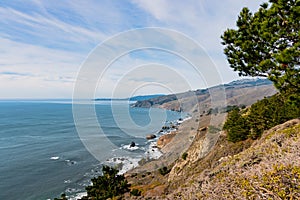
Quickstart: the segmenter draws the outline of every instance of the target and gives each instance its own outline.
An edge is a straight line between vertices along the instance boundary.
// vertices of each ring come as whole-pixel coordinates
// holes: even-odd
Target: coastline
[[[137,173],[141,173],[147,171],[154,171],[158,169],[160,165],[164,165],[167,163],[172,163],[176,160],[173,159],[179,155],[176,152],[172,157],[171,161],[169,156],[175,152],[173,149],[179,150],[178,146],[174,144],[169,144],[173,142],[171,141],[165,146],[161,149],[157,147],[157,141],[162,137],[169,134],[176,132],[175,136],[172,140],[176,139],[176,135],[181,136],[186,128],[190,126],[188,122],[192,120],[193,117],[188,113],[185,116],[174,121],[167,121],[166,123],[170,125],[171,124],[176,126],[176,128],[165,129],[165,130],[161,132],[155,133],[156,137],[147,141],[149,142],[149,146],[144,156],[139,158],[125,157],[117,157],[111,158],[100,164],[103,164],[113,166],[119,168],[119,174],[123,174],[125,177]],[[88,194],[82,191],[67,197],[71,200],[75,200],[80,199]],[[139,144],[135,144],[138,145],[130,148],[130,143],[119,148],[124,149],[130,151],[134,151],[139,149]],[[163,129],[164,125],[161,130]]]
[[[215,142],[219,138],[219,134],[211,133],[209,131],[209,127],[220,125],[220,123],[226,114],[224,113],[217,115],[200,115],[199,112],[193,114],[190,118],[185,120],[178,128],[177,132],[171,141],[164,146],[161,150],[163,154],[159,159],[150,161],[127,172],[124,175],[126,179],[131,186],[131,189],[142,191],[142,198],[149,198],[164,197],[157,199],[162,199],[174,189],[173,187],[177,187],[176,183],[177,179],[177,172],[180,172],[184,168],[188,171],[193,171],[194,162],[198,160],[198,155],[208,152],[211,147],[214,146]],[[183,167],[188,163],[192,163],[192,165],[188,164],[187,168]],[[135,199],[128,196],[124,199]],[[186,178],[185,177],[179,177],[180,180]],[[175,197],[173,196],[167,199],[172,199]],[[203,144],[203,148],[199,148],[202,146]]]
[[[190,146],[192,145],[199,135],[199,133],[204,127],[206,131],[209,125],[218,126],[226,114],[214,115],[202,115],[198,112],[194,112],[191,116],[188,112],[185,117],[177,124],[176,129],[168,129],[165,131],[156,133],[157,137],[147,141],[149,142],[148,151],[153,155],[158,155],[154,157],[147,156],[146,153],[138,159],[133,159],[128,156],[126,162],[123,158],[111,158],[109,162],[104,162],[101,164],[107,164],[111,166],[120,167],[119,174],[123,174],[128,181],[129,184],[131,184],[133,189],[140,189],[146,191],[145,196],[158,196],[164,192],[168,184],[168,180],[161,174],[160,170],[165,167],[170,170],[172,169],[178,159],[180,159],[185,152],[189,151]],[[161,138],[174,133],[174,137],[161,148],[157,148],[157,142]],[[71,196],[73,200],[79,199],[84,193],[79,191],[75,196]],[[130,145],[130,143],[121,147],[128,150]],[[179,119],[168,123],[177,123]],[[138,147],[130,149],[134,152]],[[156,190],[160,191],[156,195]],[[159,185],[155,184],[159,183]]]
[[[180,153],[188,149],[189,145],[192,143],[193,139],[196,134],[197,130],[190,130],[191,125],[194,118],[195,117],[188,115],[180,121],[176,127],[176,131],[175,128],[165,132],[156,138],[154,147],[152,149],[158,150],[161,154],[161,156],[155,159],[150,159],[145,161],[134,168],[125,172],[125,176],[128,176],[132,174],[139,173],[149,172],[157,170],[163,166],[168,166],[172,164],[180,155]],[[171,134],[174,135],[170,141],[161,148],[158,148],[157,143],[161,138]]]
[[[160,128],[162,129],[156,133],[151,133],[156,136],[154,137],[156,138],[148,139],[147,142],[149,144],[147,149],[143,149],[146,151],[144,155],[139,158],[123,157],[117,158],[113,158],[109,159],[106,163],[114,166],[119,167],[119,174],[125,174],[140,168],[145,168],[143,167],[149,163],[150,163],[158,161],[165,156],[164,154],[170,151],[170,147],[168,147],[158,148],[157,142],[158,142],[160,138],[170,134],[172,134],[177,133],[174,135],[176,135],[180,132],[182,132],[182,127],[186,127],[185,123],[192,118],[187,112],[186,116],[178,118],[177,120],[173,121],[166,121],[164,125]],[[134,151],[139,149],[139,144],[135,144],[138,145],[134,147],[130,147],[130,144],[128,144],[123,146],[120,148],[130,151]]]
[[[181,131],[183,127],[186,127],[185,123],[192,118],[190,114],[186,114],[186,116],[182,118],[180,118],[174,121],[166,121],[165,125],[163,126],[159,132],[152,134],[156,137],[152,139],[148,139],[149,145],[149,146],[144,155],[144,156],[139,159],[135,159],[129,158],[130,162],[133,161],[131,165],[124,166],[120,169],[119,174],[124,174],[135,173],[135,171],[139,170],[144,168],[152,163],[160,162],[161,159],[165,157],[165,154],[169,152],[170,147],[166,147],[167,145],[162,148],[158,148],[157,142],[163,137],[170,134],[174,134],[174,132],[176,136]],[[129,145],[124,145],[125,149],[130,150],[130,151],[135,149],[134,147],[130,149]],[[120,163],[116,162],[110,162],[110,164],[117,164],[116,166]],[[165,128],[168,127],[170,128]]]

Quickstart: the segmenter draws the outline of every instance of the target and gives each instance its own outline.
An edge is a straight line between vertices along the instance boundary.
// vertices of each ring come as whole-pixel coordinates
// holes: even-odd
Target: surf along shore
[[[192,124],[192,117],[187,117],[182,120],[178,120],[178,124],[174,124],[175,127],[171,128],[159,137],[152,145],[152,150],[157,149],[161,152],[161,156],[156,159],[150,159],[149,161],[142,159],[139,163],[140,165],[133,169],[126,172],[125,174],[140,173],[158,170],[159,168],[163,167],[168,166],[174,162],[183,151],[187,150],[193,139],[196,134],[196,128],[193,130],[191,130]]]

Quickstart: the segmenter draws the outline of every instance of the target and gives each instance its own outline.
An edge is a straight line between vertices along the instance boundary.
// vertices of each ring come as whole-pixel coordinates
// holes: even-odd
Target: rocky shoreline
[[[203,116],[199,118],[199,113],[193,113],[193,115],[183,120],[176,126],[176,130],[173,130],[166,133],[159,137],[156,143],[156,148],[158,148],[162,154],[158,159],[150,160],[143,163],[139,163],[140,165],[133,169],[128,171],[124,174],[126,178],[131,185],[133,189],[137,189],[143,192],[142,198],[137,197],[137,199],[152,198],[162,197],[167,192],[170,182],[169,184],[168,176],[162,174],[171,172],[175,165],[177,161],[182,159],[182,155],[189,150],[190,147],[195,141],[199,136],[199,130],[202,130],[201,133],[204,138],[207,127],[211,121],[211,116]],[[124,199],[135,199],[135,197],[129,196]]]
[[[172,126],[163,126],[161,131],[162,135],[158,137],[158,138],[152,145],[151,150],[158,150],[163,154],[159,158],[155,159],[143,159],[139,162],[139,166],[135,167],[134,169],[130,170],[125,173],[126,174],[138,173],[148,171],[154,171],[161,167],[159,166],[164,166],[172,164],[183,149],[187,149],[188,145],[181,142],[182,138],[192,138],[195,134],[195,130],[193,133],[185,134],[186,130],[191,127],[190,126],[192,118],[189,114],[185,119],[179,119],[176,123],[172,122],[169,124]],[[186,140],[183,141],[190,141],[187,143],[191,143],[192,139]]]
[[[156,141],[155,148],[163,154],[157,159],[143,160],[138,166],[126,172],[124,175],[131,186],[131,189],[136,189],[143,192],[141,197],[128,196],[124,199],[143,199],[147,198],[152,199],[165,199],[164,195],[168,194],[172,188],[172,180],[177,181],[177,170],[187,163],[192,163],[198,160],[199,155],[206,155],[215,144],[219,137],[219,133],[210,133],[209,127],[214,126],[218,126],[222,123],[227,114],[225,113],[214,115],[203,115],[199,112],[194,112],[178,124],[177,124],[176,129],[172,129],[159,137]],[[193,146],[197,146],[200,148],[193,149]]]
[[[218,126],[222,123],[225,118],[226,114],[221,114],[213,116],[209,115],[198,117],[201,115],[198,113],[193,113],[193,115],[188,115],[188,117],[179,121],[175,126],[167,130],[164,134],[160,136],[152,146],[155,150],[159,150],[162,154],[159,158],[155,159],[143,160],[138,164],[140,165],[133,169],[126,172],[126,174],[138,173],[155,171],[164,166],[169,166],[173,165],[176,160],[181,157],[182,154],[187,151],[193,142],[199,132],[206,132],[209,125]]]

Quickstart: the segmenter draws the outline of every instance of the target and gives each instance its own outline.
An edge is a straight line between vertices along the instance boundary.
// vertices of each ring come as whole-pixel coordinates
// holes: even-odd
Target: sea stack
[[[131,148],[136,146],[135,142],[132,141],[130,145],[130,149]]]

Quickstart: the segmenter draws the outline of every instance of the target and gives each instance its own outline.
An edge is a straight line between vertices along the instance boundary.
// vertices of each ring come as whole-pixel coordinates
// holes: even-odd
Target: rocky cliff
[[[300,199],[300,119],[291,120],[264,132],[261,138],[255,141],[251,139],[235,143],[227,141],[226,132],[219,130],[227,114],[223,112],[209,112],[211,98],[205,89],[197,92],[198,105],[193,106],[186,92],[180,102],[191,103],[189,112],[192,113],[192,118],[181,125],[179,130],[172,135],[161,138],[159,145],[164,154],[159,160],[155,160],[127,173],[127,177],[133,188],[141,191],[142,196],[138,197],[127,196],[128,199]],[[249,105],[262,98],[277,93],[272,85],[261,82],[255,86],[246,81],[242,83],[234,82],[226,86],[227,103],[234,105],[244,104]],[[166,95],[163,99],[151,100],[151,106],[170,109],[181,108],[180,103],[176,99],[168,101]],[[216,86],[213,90],[219,90]]]

